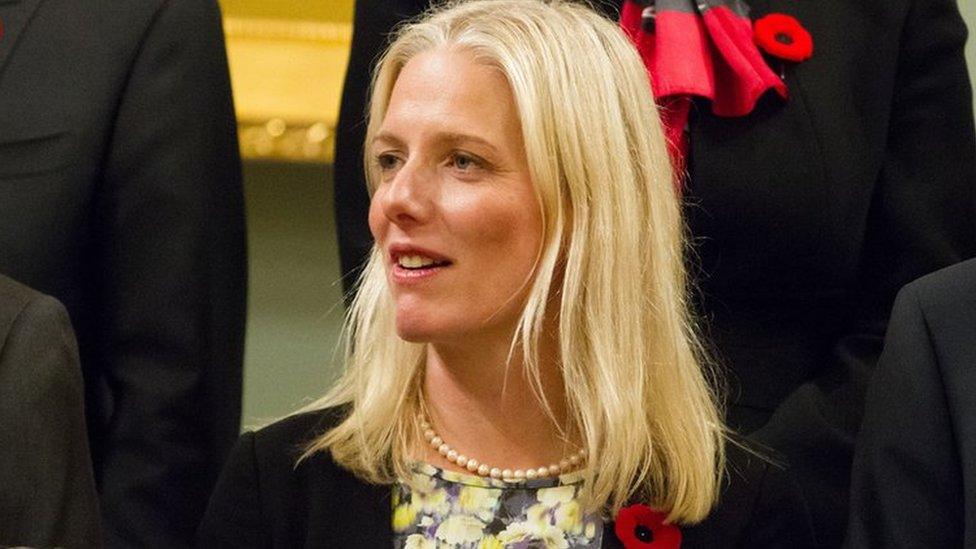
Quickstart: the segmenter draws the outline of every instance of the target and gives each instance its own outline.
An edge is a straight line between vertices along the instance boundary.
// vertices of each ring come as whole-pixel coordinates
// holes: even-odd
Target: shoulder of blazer
[[[307,444],[317,437],[341,422],[348,412],[348,406],[335,407],[298,413],[284,418],[253,432],[255,456],[259,465],[267,467],[297,469],[297,461],[303,452]],[[318,456],[313,456],[308,462],[324,461]],[[328,463],[333,464],[332,459],[327,459]]]
[[[349,411],[347,405],[293,415],[252,433],[254,458],[261,495],[275,532],[274,537],[286,545],[353,547],[368,547],[388,545],[391,535],[391,510],[389,486],[368,484],[334,462],[329,452],[319,452],[299,462],[299,458],[310,441],[340,422]],[[298,538],[289,537],[301,532]]]
[[[805,548],[814,546],[814,537],[807,508],[799,489],[785,465],[785,459],[771,450],[741,437],[732,436],[726,445],[726,469],[719,502],[703,522],[684,529],[685,539],[683,546],[688,548],[729,546],[756,547],[776,546]]]
[[[972,314],[976,314],[976,257],[942,269],[922,277],[906,285],[903,291],[907,293],[912,292],[917,296],[920,306],[928,313],[940,314],[944,312],[969,310]]]
[[[27,311],[33,303],[41,302],[47,306],[44,310],[48,308],[58,309],[63,307],[55,299],[30,288],[0,273],[0,347],[5,342],[16,321]]]

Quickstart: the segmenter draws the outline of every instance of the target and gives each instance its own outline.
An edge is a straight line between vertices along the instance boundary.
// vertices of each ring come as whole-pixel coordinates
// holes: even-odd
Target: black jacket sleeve
[[[245,238],[241,171],[225,50],[217,3],[213,0],[168,0],[161,2],[134,57],[115,116],[99,188],[93,204],[92,274],[97,290],[98,318],[92,319],[96,349],[88,349],[96,363],[85,367],[104,373],[110,402],[99,446],[106,448],[96,464],[109,545],[179,547],[189,544],[223,462],[239,431],[245,300]]]

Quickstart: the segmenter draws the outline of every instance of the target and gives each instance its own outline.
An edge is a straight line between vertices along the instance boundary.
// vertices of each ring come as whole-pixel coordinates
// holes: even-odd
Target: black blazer
[[[871,382],[853,472],[851,516],[848,540],[850,547],[976,547],[976,366],[976,259],[928,275],[901,290],[893,311],[882,356]]]
[[[334,424],[339,417],[335,411],[327,410],[292,416],[256,432],[245,433],[234,450],[216,488],[198,534],[198,546],[202,548],[298,548],[388,548],[393,541],[390,487],[366,484],[335,464],[327,454],[320,453],[296,466],[296,461],[305,443]],[[719,505],[705,521],[698,526],[682,528],[684,549],[701,547],[788,548],[813,547],[811,528],[804,503],[791,479],[784,471],[729,444],[728,480]],[[605,529],[603,548],[621,548],[610,523]]]
[[[100,518],[84,419],[83,386],[74,335],[66,312],[60,302],[0,275],[0,488],[0,546],[65,547],[96,547],[101,545]]]
[[[241,175],[223,39],[216,0],[0,0],[4,33],[0,41],[0,271],[64,302],[77,333],[85,384],[89,434],[109,546],[185,546],[191,539],[224,459],[238,436],[245,305],[245,236]]]
[[[717,357],[727,366],[731,424],[748,433],[786,454],[810,504],[817,533],[825,547],[839,546],[843,536],[851,459],[867,378],[880,352],[889,310],[898,289],[913,279],[976,254],[976,160],[971,91],[963,52],[966,30],[954,0],[748,0],[753,20],[774,11],[795,16],[812,35],[815,49],[811,60],[782,66],[790,96],[785,102],[774,96],[763,97],[753,114],[738,119],[712,116],[708,102],[696,101],[690,120],[690,178],[684,195],[694,251],[691,269],[698,284],[697,302]],[[366,219],[368,200],[362,174],[363,119],[370,67],[394,22],[419,12],[428,0],[359,0],[337,140],[335,204],[344,270],[362,263],[371,244]],[[767,59],[778,73],[781,62]]]

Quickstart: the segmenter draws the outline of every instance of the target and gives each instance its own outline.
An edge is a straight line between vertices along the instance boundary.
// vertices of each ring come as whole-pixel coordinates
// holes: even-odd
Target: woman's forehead
[[[455,49],[440,48],[424,52],[410,59],[401,70],[393,87],[378,136],[401,137],[407,133],[413,134],[434,128],[447,140],[481,140],[500,146],[521,134],[521,127],[511,89],[506,78],[495,68],[477,61],[471,52]]]

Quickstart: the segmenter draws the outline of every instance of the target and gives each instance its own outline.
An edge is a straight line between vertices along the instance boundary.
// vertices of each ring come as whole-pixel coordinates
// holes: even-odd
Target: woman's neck
[[[554,342],[546,342],[540,352],[540,380],[553,417],[547,414],[526,373],[520,352],[516,352],[509,362],[509,346],[506,342],[496,345],[452,345],[430,344],[428,348],[424,385],[424,392],[430,422],[439,436],[458,453],[493,467],[516,469],[536,468],[556,462],[580,449],[577,437],[570,432],[570,441],[565,440],[553,420],[564,427],[568,424],[564,387]],[[425,445],[425,460],[443,468],[461,470],[458,466],[448,461],[431,448]]]

